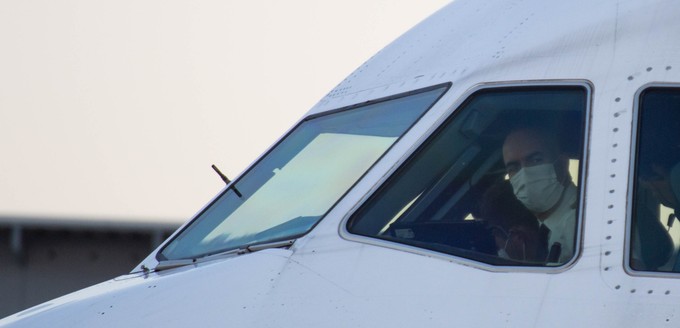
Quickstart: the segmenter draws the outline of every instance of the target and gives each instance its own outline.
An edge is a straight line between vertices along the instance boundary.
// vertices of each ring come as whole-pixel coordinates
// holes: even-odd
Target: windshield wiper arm
[[[247,246],[243,249],[249,253],[258,251],[266,249],[290,247],[294,243],[296,239],[289,239],[291,240],[286,240],[275,242],[270,243],[258,244]]]
[[[157,265],[152,271],[161,271],[183,266],[191,265],[200,263],[208,260],[212,260],[224,257],[231,257],[245,253],[244,249],[239,248],[217,253],[208,255],[201,257],[187,259],[167,260],[160,261]]]
[[[290,247],[295,241],[295,239],[287,240],[269,243],[250,245],[242,248],[232,249],[224,252],[212,254],[201,257],[190,259],[164,260],[159,262],[153,270],[154,272],[185,266],[196,264],[207,261],[218,259],[224,257],[231,257],[243,254],[256,252],[261,250],[275,248],[283,248]]]

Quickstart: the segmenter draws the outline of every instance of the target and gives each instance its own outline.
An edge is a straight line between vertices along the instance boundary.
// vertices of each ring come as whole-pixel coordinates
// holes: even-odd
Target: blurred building
[[[68,293],[112,278],[127,273],[143,259],[177,228],[180,224],[129,220],[125,221],[103,220],[62,219],[0,216],[0,296],[0,318]]]

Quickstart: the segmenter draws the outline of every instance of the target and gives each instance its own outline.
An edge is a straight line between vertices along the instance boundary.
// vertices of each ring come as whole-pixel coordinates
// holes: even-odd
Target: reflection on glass
[[[248,201],[234,211],[229,220],[224,221],[205,237],[205,243],[231,244],[248,239],[252,242],[261,242],[253,232],[264,232],[280,224],[281,218],[297,218],[303,212],[309,219],[292,228],[307,230],[316,217],[322,216],[329,206],[343,194],[357,179],[357,175],[366,171],[393,142],[395,138],[375,136],[364,136],[323,133],[315,138],[283,167],[275,170],[270,180],[253,194]],[[307,194],[304,202],[297,201],[300,195],[291,190],[292,186],[296,190],[305,190]],[[291,235],[290,228],[277,231],[280,236]],[[264,238],[269,239],[276,236],[271,230]]]
[[[309,231],[339,199],[416,121],[445,91],[447,87],[435,87],[367,105],[347,109],[309,119],[303,122],[237,181],[232,184],[243,196],[236,195],[231,188],[226,191],[163,249],[159,255],[160,260],[195,258],[255,244],[266,243],[295,238]]]

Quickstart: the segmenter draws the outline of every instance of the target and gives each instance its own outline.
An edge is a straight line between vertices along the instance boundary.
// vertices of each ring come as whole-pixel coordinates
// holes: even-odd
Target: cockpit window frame
[[[583,245],[584,214],[586,194],[586,182],[590,143],[591,129],[590,125],[594,85],[588,80],[536,80],[532,81],[513,81],[480,83],[461,93],[435,123],[418,140],[415,146],[410,149],[400,159],[362,198],[343,218],[339,227],[339,236],[346,240],[432,257],[492,272],[525,272],[558,273],[568,270],[578,261],[582,253]],[[482,92],[500,89],[527,88],[541,88],[543,87],[549,88],[564,87],[581,87],[585,92],[585,106],[583,116],[583,132],[581,148],[581,160],[579,164],[580,175],[578,184],[579,194],[576,223],[574,254],[568,262],[558,266],[507,266],[495,265],[455,255],[440,252],[406,244],[353,233],[347,229],[351,219],[390,179],[395,174],[419,152],[421,148],[428,143],[431,138],[439,132],[445,124],[453,119],[471,98]]]
[[[369,106],[376,104],[398,99],[407,98],[411,96],[441,89],[441,91],[428,107],[423,109],[422,111],[415,119],[391,145],[360,175],[356,181],[341,194],[309,229],[300,234],[286,237],[285,239],[294,239],[305,235],[312,231],[339,202],[353,189],[355,185],[379,163],[384,156],[389,153],[410,130],[450,91],[451,83],[440,83],[417,89],[346,106],[318,113],[311,114],[303,118],[290,129],[270,147],[252,164],[227,186],[185,224],[170,237],[163,244],[154,254],[155,259],[160,262],[169,260],[163,255],[164,250],[176,239],[194,224],[225,194],[233,190],[232,186],[237,185],[242,178],[255,168],[304,123],[318,118]],[[258,244],[243,245],[250,247]]]
[[[643,103],[642,100],[645,92],[655,89],[675,89],[680,91],[680,83],[673,83],[653,82],[642,85],[635,93],[633,100],[631,140],[630,145],[629,168],[626,201],[626,216],[624,242],[624,254],[623,269],[629,276],[638,277],[666,278],[677,279],[680,277],[680,272],[664,271],[638,270],[634,269],[631,264],[632,250],[632,228],[634,216],[636,191],[637,186],[636,181],[638,165],[638,146],[641,128],[640,123],[640,117]],[[678,256],[674,252],[671,256]]]

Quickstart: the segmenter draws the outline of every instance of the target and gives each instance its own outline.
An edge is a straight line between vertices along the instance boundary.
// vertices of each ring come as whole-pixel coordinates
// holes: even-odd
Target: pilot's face
[[[508,175],[512,177],[522,168],[534,166],[542,164],[552,164],[556,162],[558,158],[557,150],[554,146],[550,146],[546,140],[537,133],[531,130],[518,130],[509,134],[506,139],[503,146],[503,158]],[[558,166],[555,171],[559,171]]]
[[[670,174],[668,171],[657,165],[652,165],[652,172],[654,173],[647,176],[640,176],[640,185],[648,189],[652,192],[653,196],[657,198],[661,204],[674,209],[678,207],[678,202],[672,188]]]

